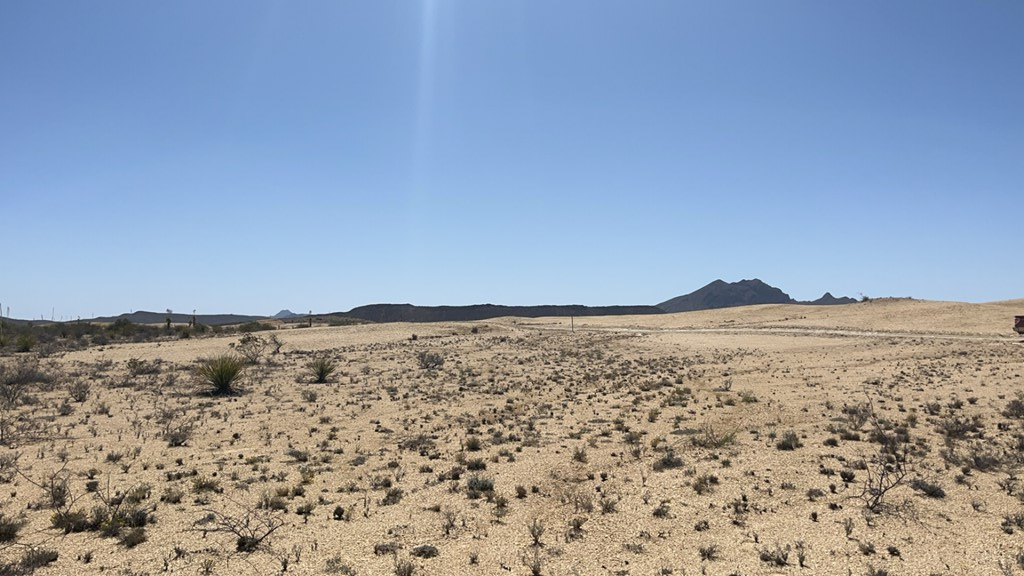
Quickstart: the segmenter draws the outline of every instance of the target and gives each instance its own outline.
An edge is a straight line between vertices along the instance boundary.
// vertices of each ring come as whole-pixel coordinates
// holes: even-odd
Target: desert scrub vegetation
[[[425,351],[420,351],[417,355],[417,362],[419,367],[424,370],[436,370],[442,367],[445,361],[444,357],[440,353]]]
[[[208,387],[211,394],[216,395],[230,395],[238,392],[238,385],[245,366],[244,361],[236,355],[227,354],[207,359],[201,360],[197,370],[202,383]]]
[[[292,573],[391,574],[396,560],[407,561],[416,573],[573,573],[644,574],[800,572],[865,574],[869,562],[898,562],[902,573],[971,573],[970,561],[990,572],[996,560],[979,542],[1013,555],[1024,526],[1019,503],[1024,481],[1012,476],[1024,460],[1024,424],[1011,406],[1024,364],[1024,349],[960,342],[889,343],[885,338],[835,338],[826,363],[814,345],[809,352],[771,351],[774,337],[742,336],[758,343],[740,351],[685,334],[560,333],[533,327],[470,336],[466,327],[423,325],[416,343],[380,326],[352,331],[299,331],[278,356],[268,347],[257,368],[245,366],[245,395],[213,398],[183,390],[173,379],[195,380],[198,359],[218,353],[239,336],[221,333],[218,340],[171,341],[52,355],[41,364],[57,384],[31,384],[11,412],[13,423],[36,422],[40,429],[18,437],[16,449],[0,447],[0,456],[21,454],[20,460],[0,465],[0,538],[15,538],[0,562],[15,562],[28,545],[60,550],[53,572],[116,573],[107,558],[111,550],[131,559],[133,573]],[[118,536],[103,536],[92,510],[136,490],[107,489],[132,481],[153,486],[153,497],[135,493],[117,516]],[[343,386],[296,385],[316,379],[309,363],[322,356],[346,367]],[[877,476],[897,469],[904,445],[915,467],[875,505],[865,502],[887,487]],[[416,354],[426,349],[447,359],[440,369],[421,369]],[[927,553],[938,539],[949,542],[948,570]],[[788,429],[799,434],[796,453],[775,449]],[[69,395],[74,381],[90,385],[79,402]],[[810,570],[803,570],[798,538],[806,538]],[[906,520],[908,502],[929,532]],[[19,469],[47,489],[32,486],[11,469]],[[737,382],[731,391],[715,391],[729,377]],[[845,407],[837,398],[863,398],[863,403]],[[984,426],[971,431],[976,414]]]
[[[272,511],[248,508],[240,515],[231,515],[221,511],[208,509],[203,517],[196,521],[193,530],[204,532],[223,533],[234,537],[236,551],[244,553],[252,553],[268,545],[268,539],[279,529],[284,525],[284,521]]]
[[[795,431],[786,431],[775,445],[779,450],[788,451],[794,450],[803,446],[799,436]]]
[[[38,361],[26,357],[11,364],[0,362],[0,446],[7,446],[21,439],[38,432],[34,419],[24,417],[19,410],[22,405],[33,402],[32,392],[41,387],[48,387],[54,383],[54,376],[39,367]]]
[[[329,379],[337,370],[337,365],[335,361],[326,357],[319,357],[314,359],[307,364],[307,371],[311,374],[314,383],[326,383]]]
[[[249,364],[258,364],[270,344],[269,341],[261,336],[251,333],[246,333],[241,337],[237,343],[231,345]]]

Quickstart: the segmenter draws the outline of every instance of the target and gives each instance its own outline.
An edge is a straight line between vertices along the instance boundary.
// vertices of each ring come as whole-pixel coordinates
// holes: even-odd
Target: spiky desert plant
[[[235,386],[243,371],[245,363],[243,359],[236,355],[228,354],[204,360],[200,365],[198,371],[204,383],[211,387],[211,392],[216,395],[228,395],[236,392]]]
[[[336,370],[337,366],[334,360],[324,357],[313,359],[307,366],[312,374],[315,383],[326,383]]]

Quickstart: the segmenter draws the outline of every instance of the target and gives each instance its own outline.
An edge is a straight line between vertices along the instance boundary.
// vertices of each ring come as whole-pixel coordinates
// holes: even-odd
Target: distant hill
[[[813,305],[839,305],[857,303],[856,299],[849,297],[835,297],[827,291],[823,296],[816,300],[809,302],[800,302]]]
[[[343,315],[373,322],[426,322],[483,320],[502,316],[531,317],[627,315],[660,314],[664,311],[654,306],[610,306],[592,307],[577,305],[505,306],[488,304],[461,306],[417,306],[409,304],[376,304],[354,308]]]
[[[288,319],[294,318],[302,316],[294,313],[287,309],[284,309],[279,312],[270,318],[283,320]]]
[[[673,298],[657,305],[658,308],[670,313],[725,308],[761,304],[796,304],[829,305],[855,303],[855,299],[846,297],[836,298],[827,292],[820,298],[811,302],[796,301],[780,289],[765,283],[759,279],[745,280],[729,283],[719,279],[691,293]]]
[[[163,324],[169,316],[172,322],[176,324],[185,324],[191,320],[192,315],[175,313],[169,315],[165,313],[143,311],[138,311],[128,314],[123,314],[113,317],[99,317],[89,321],[99,323],[111,323],[120,319],[125,319],[136,324]],[[251,316],[231,314],[217,314],[213,315],[195,315],[197,323],[211,326],[237,324],[254,321],[266,320],[267,316]]]
[[[719,279],[691,293],[676,297],[661,303],[656,307],[670,313],[733,307],[757,304],[768,304],[775,303],[784,304],[793,302],[792,298],[781,290],[771,286],[758,279],[727,283]]]

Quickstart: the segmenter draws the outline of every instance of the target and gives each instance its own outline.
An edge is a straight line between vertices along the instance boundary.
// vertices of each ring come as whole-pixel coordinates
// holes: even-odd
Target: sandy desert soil
[[[904,300],[881,300],[837,307],[767,306],[645,317],[506,319],[460,324],[396,324],[278,330],[282,348],[246,369],[239,395],[210,396],[194,372],[201,359],[230,352],[239,335],[112,346],[52,355],[37,362],[50,384],[34,384],[0,413],[5,443],[0,449],[0,563],[17,563],[31,549],[57,551],[56,560],[37,569],[35,574],[520,574],[583,575],[734,574],[1024,574],[1024,482],[1017,477],[1024,459],[1024,345],[1009,327],[1024,301],[978,305]],[[338,370],[326,384],[312,384],[307,363],[324,357],[337,361]],[[238,537],[227,528],[264,537],[252,551],[238,551]],[[1,358],[6,375],[30,358]],[[438,368],[423,367],[424,353],[444,360]]]

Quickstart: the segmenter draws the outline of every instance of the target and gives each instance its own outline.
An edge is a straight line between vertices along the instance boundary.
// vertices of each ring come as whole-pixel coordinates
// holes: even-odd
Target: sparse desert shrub
[[[337,365],[334,360],[324,357],[313,359],[306,367],[310,372],[315,383],[323,383],[327,382],[337,369]]]
[[[156,422],[161,426],[160,435],[167,442],[169,447],[177,447],[184,446],[191,438],[196,425],[196,419],[187,416],[185,412],[171,409],[164,408],[157,411]]]
[[[0,484],[6,484],[12,482],[18,471],[18,461],[21,455],[21,452],[9,452],[4,454],[0,454]]]
[[[787,545],[784,549],[781,545],[776,545],[774,549],[770,548],[764,548],[759,551],[759,559],[764,562],[774,566],[781,567],[790,565],[788,560],[791,547]]]
[[[58,551],[51,549],[39,548],[33,547],[24,553],[17,566],[21,570],[21,574],[31,574],[36,570],[56,561],[59,556]],[[4,567],[0,564],[0,568]],[[18,575],[18,572],[13,573]]]
[[[445,360],[439,353],[424,351],[420,351],[417,355],[418,366],[422,369],[427,370],[435,370],[443,366]]]
[[[438,550],[435,546],[429,545],[421,545],[413,548],[410,552],[412,556],[420,558],[435,558],[438,554]]]
[[[246,553],[251,553],[261,548],[274,532],[278,530],[285,523],[281,519],[269,512],[261,512],[254,508],[245,511],[242,515],[237,517],[213,510],[206,510],[206,515],[196,523],[196,529],[206,532],[218,532],[233,535],[236,539],[236,551]]]
[[[83,532],[98,529],[98,523],[102,518],[98,520],[91,519],[86,513],[78,510],[56,511],[51,517],[51,526],[56,529],[60,530],[67,534]]]
[[[1018,392],[1017,397],[1009,402],[1002,413],[1005,417],[1015,419],[1024,419],[1024,392]]]
[[[400,488],[396,487],[392,487],[387,490],[384,497],[381,501],[381,505],[384,506],[393,505],[399,503],[404,495],[404,491]]]
[[[134,377],[151,374],[157,374],[160,370],[159,361],[155,362],[147,362],[141,359],[132,357],[128,360],[126,365],[130,376]]]
[[[442,515],[442,533],[445,537],[451,535],[455,530],[457,525],[455,513],[449,510],[445,510]]]
[[[872,435],[881,445],[879,452],[873,461],[873,466],[865,465],[866,477],[859,498],[863,500],[867,508],[872,511],[876,511],[882,504],[885,497],[889,492],[905,483],[910,472],[910,456],[909,435],[901,434],[897,432],[889,433],[883,430],[881,423],[876,420]]]
[[[87,400],[91,389],[91,384],[86,381],[77,380],[71,384],[69,388],[69,394],[72,400],[78,403],[82,403]]]
[[[926,496],[933,498],[940,499],[945,497],[945,492],[941,485],[921,479],[915,479],[909,484],[913,489],[923,493]]]
[[[219,481],[215,478],[211,478],[206,476],[197,476],[192,481],[194,493],[213,492],[220,492],[221,490]]]
[[[674,449],[670,448],[659,459],[654,462],[653,467],[654,471],[659,471],[678,468],[683,466],[683,461],[675,454]]]
[[[670,503],[666,500],[662,500],[659,504],[653,511],[653,516],[657,518],[669,518],[671,514]]]
[[[970,417],[956,416],[950,415],[941,420],[937,427],[937,431],[943,434],[947,439],[956,440],[964,439],[970,434],[978,434],[982,427],[981,419],[977,415]]]
[[[702,560],[709,561],[719,560],[720,556],[720,548],[716,545],[712,544],[699,547],[699,555]]]
[[[753,392],[749,391],[742,391],[738,393],[740,398],[743,403],[757,403],[759,400]]]
[[[802,446],[799,436],[793,431],[788,431],[782,434],[782,437],[776,444],[777,449],[785,451],[791,451]]]
[[[691,439],[692,445],[707,449],[717,449],[735,443],[735,432],[723,432],[716,430],[714,426],[710,423],[705,423],[702,427],[700,433],[695,436]]]
[[[38,362],[33,359],[25,359],[11,365],[0,363],[0,409],[10,410],[27,398],[27,394],[33,385],[46,385],[53,382],[52,376],[39,368]]]
[[[527,527],[532,541],[532,545],[536,547],[542,546],[541,539],[546,530],[546,527],[543,521],[538,518],[533,518]]]
[[[25,517],[13,517],[0,512],[0,543],[5,543],[14,541],[17,537],[18,532],[25,526],[26,522]]]
[[[140,527],[134,527],[123,533],[120,535],[119,542],[127,548],[132,548],[146,541],[148,539],[144,528]]]
[[[396,556],[395,561],[394,572],[395,576],[412,576],[415,571],[415,566],[410,561],[403,559],[398,559]]]
[[[257,504],[258,508],[266,510],[283,511],[287,509],[287,503],[284,496],[278,495],[273,495],[268,492],[264,492],[261,496]],[[339,506],[339,507],[343,514],[345,509]]]
[[[184,496],[184,492],[176,486],[171,485],[166,488],[161,496],[160,501],[170,504],[179,504]]]
[[[489,493],[494,491],[494,482],[491,478],[486,478],[474,475],[467,479],[467,489],[469,497],[474,499],[479,498],[481,494]]]
[[[1024,528],[1024,513],[1016,513],[1014,514],[1005,515],[1001,524],[1003,531],[1008,534],[1013,534],[1016,529]]]
[[[393,541],[378,543],[374,545],[374,555],[380,556],[390,554],[396,554],[401,549],[401,545]]]
[[[305,518],[308,518],[312,513],[315,508],[315,503],[311,502],[305,502],[296,507],[296,514]]]
[[[228,395],[236,393],[236,385],[242,374],[244,367],[242,359],[234,355],[223,355],[202,361],[198,369],[199,374],[204,384],[210,386],[211,392],[216,395]]]
[[[703,474],[695,479],[693,483],[693,488],[697,494],[701,495],[712,492],[714,490],[714,486],[718,485],[719,481],[717,476],[709,474]]]
[[[260,336],[250,333],[245,333],[233,347],[244,357],[249,364],[257,364],[260,360],[269,344],[267,340]]]
[[[870,403],[864,402],[856,404],[843,406],[842,411],[847,418],[849,425],[852,430],[860,430],[873,414],[873,409]]]

